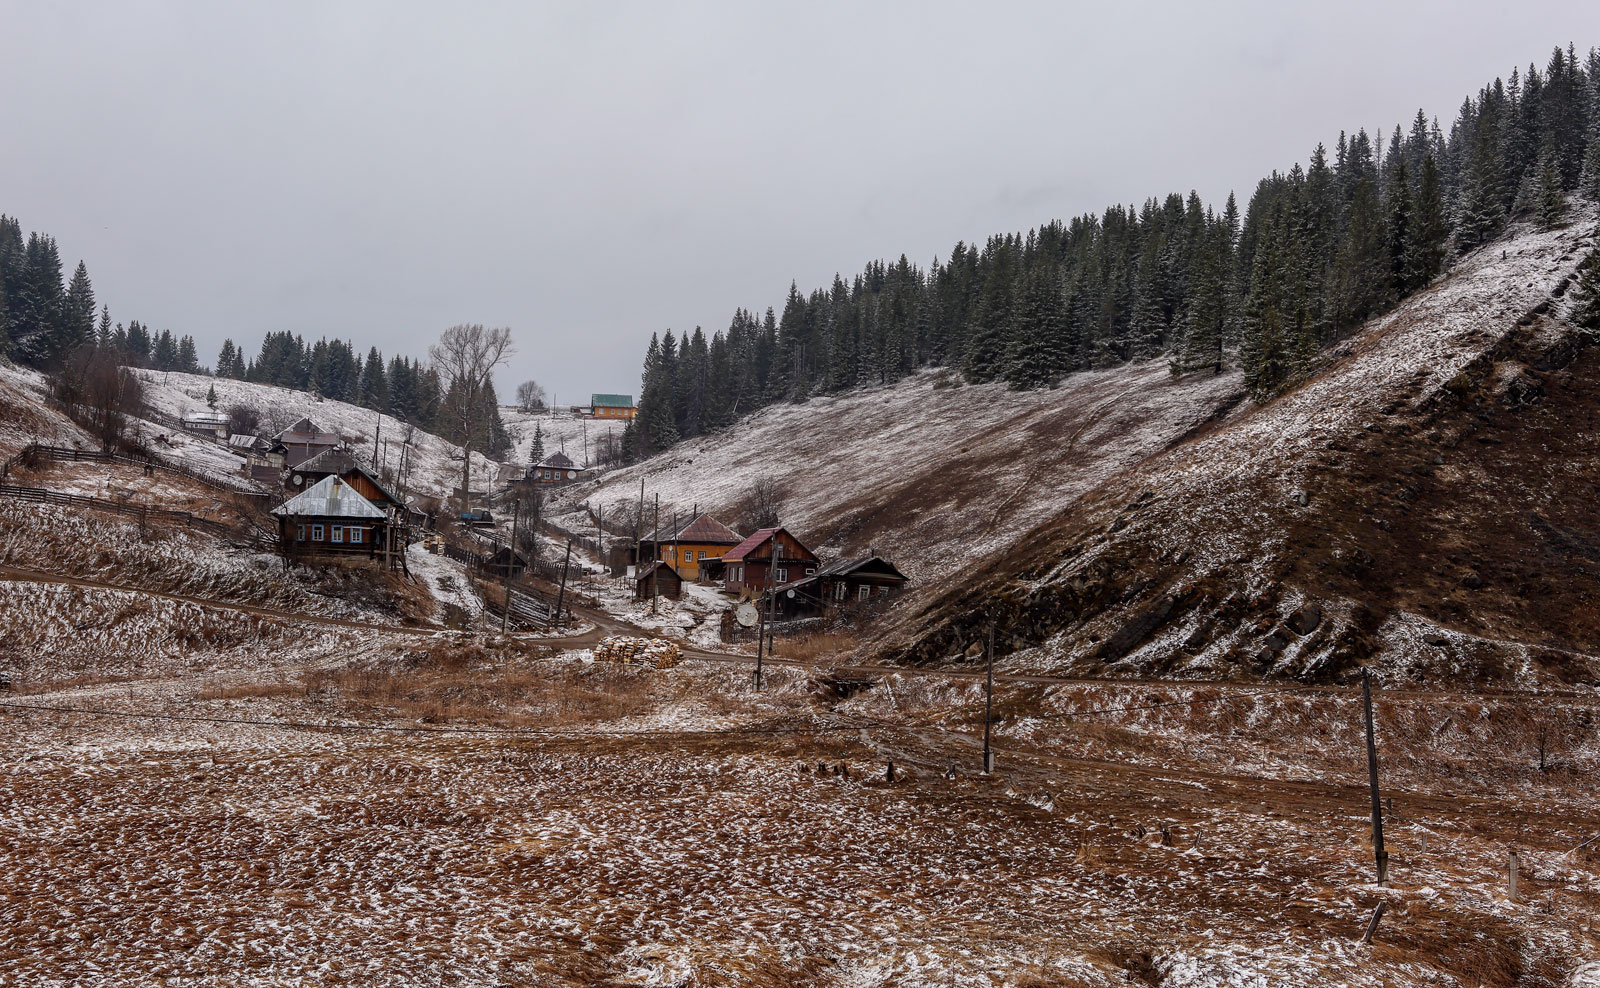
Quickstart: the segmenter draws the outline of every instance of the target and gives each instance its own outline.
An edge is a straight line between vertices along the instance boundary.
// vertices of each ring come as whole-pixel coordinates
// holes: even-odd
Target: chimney
[[[341,483],[337,477],[334,477],[330,490],[329,501],[335,501],[339,500]]]

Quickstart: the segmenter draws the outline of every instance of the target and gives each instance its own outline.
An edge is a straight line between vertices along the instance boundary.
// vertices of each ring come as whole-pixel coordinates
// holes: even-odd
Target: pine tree
[[[1281,221],[1272,221],[1256,252],[1244,312],[1244,329],[1240,355],[1246,384],[1258,401],[1264,401],[1277,393],[1294,373],[1297,347],[1292,323],[1295,304],[1292,294],[1293,273],[1289,269],[1285,231]]]
[[[1212,368],[1214,374],[1220,374],[1225,365],[1225,349],[1231,310],[1230,300],[1231,236],[1224,221],[1211,233],[1211,242],[1199,253],[1194,289],[1187,313],[1186,330],[1181,347],[1170,364],[1173,374],[1181,374],[1207,367]]]
[[[1346,327],[1358,324],[1387,305],[1392,295],[1392,267],[1385,224],[1382,219],[1374,179],[1366,178],[1357,182],[1351,203],[1349,222],[1332,270],[1331,301],[1333,321],[1337,326]]]
[[[217,405],[218,398],[214,384],[208,386],[208,390],[206,399],[208,407],[214,410]]]
[[[63,362],[72,351],[93,339],[95,323],[95,299],[85,264],[80,260],[65,295],[63,310],[53,345],[53,356],[56,361]]]
[[[233,363],[237,355],[234,343],[230,338],[226,338],[220,350],[215,365],[217,376],[232,376]]]
[[[360,405],[382,412],[390,411],[390,391],[388,379],[381,356],[376,347],[370,347],[360,377]]]
[[[152,366],[159,371],[169,371],[178,369],[178,346],[176,341],[169,330],[163,330],[156,339],[153,347],[152,358]]]
[[[1386,229],[1390,279],[1395,294],[1404,298],[1411,290],[1410,271],[1416,250],[1413,214],[1414,206],[1407,167],[1404,159],[1397,159],[1390,180]]]
[[[103,350],[111,350],[114,345],[112,324],[107,305],[102,305],[101,315],[99,325],[96,331],[96,346]]]
[[[1499,232],[1506,220],[1502,189],[1503,176],[1497,158],[1497,152],[1492,135],[1480,119],[1478,137],[1473,147],[1456,223],[1457,249],[1464,253],[1484,244]]]
[[[1003,376],[1014,390],[1052,387],[1068,369],[1070,357],[1065,348],[1066,320],[1059,291],[1047,276],[1037,272],[1028,276],[1017,299],[1003,362]]]

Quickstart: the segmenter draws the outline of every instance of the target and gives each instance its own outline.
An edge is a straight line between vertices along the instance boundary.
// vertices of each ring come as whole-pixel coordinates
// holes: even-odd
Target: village
[[[519,418],[515,406],[503,407],[529,460],[496,464],[480,472],[482,488],[441,496],[413,484],[410,442],[351,440],[305,414],[276,432],[234,433],[229,421],[259,419],[261,415],[224,414],[204,405],[175,416],[186,435],[239,456],[238,477],[280,501],[267,510],[284,566],[364,567],[409,572],[408,556],[413,545],[463,564],[482,599],[481,620],[488,626],[546,630],[571,622],[570,604],[581,600],[647,634],[692,639],[702,647],[767,648],[779,633],[809,635],[843,620],[857,626],[887,608],[910,581],[888,555],[876,551],[824,559],[774,517],[756,517],[741,531],[694,505],[666,504],[641,485],[638,503],[606,520],[603,504],[595,511],[583,496],[608,469],[590,461],[591,443],[579,441],[575,459],[563,447],[576,424],[579,438],[631,420],[636,411],[631,394],[593,394],[589,403],[562,407],[532,418]],[[543,449],[547,433],[555,448]]]

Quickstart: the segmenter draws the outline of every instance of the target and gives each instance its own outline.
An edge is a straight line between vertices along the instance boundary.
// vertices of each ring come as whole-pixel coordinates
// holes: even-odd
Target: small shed
[[[646,600],[653,596],[660,596],[676,600],[682,598],[683,588],[683,579],[671,565],[657,560],[646,565],[638,574],[635,580],[635,600]]]
[[[508,567],[510,576],[521,576],[526,570],[526,559],[521,553],[515,552],[508,546],[503,546],[484,557],[483,569],[497,576],[506,576]]]

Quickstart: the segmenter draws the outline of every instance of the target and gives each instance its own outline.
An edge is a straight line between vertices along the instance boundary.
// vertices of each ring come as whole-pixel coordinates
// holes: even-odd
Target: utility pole
[[[659,563],[660,551],[659,540],[660,530],[659,491],[654,497],[654,529],[652,537],[652,560],[651,613],[656,615],[658,606],[659,586]]]
[[[1372,835],[1377,873],[1378,885],[1388,885],[1388,857],[1384,848],[1382,814],[1382,806],[1380,797],[1372,702],[1370,670],[1363,668],[1362,683],[1371,801]]]
[[[514,501],[514,510],[510,541],[508,545],[508,557],[504,577],[504,590],[505,598],[501,634],[506,635],[508,630],[511,601],[509,582],[515,559],[516,536],[520,507],[520,498]]]
[[[599,506],[597,518],[597,543],[599,560],[602,566],[606,566],[604,539],[605,532],[604,527],[604,505],[603,501]]]
[[[758,629],[758,649],[755,673],[755,686],[758,691],[762,688],[763,670],[763,651],[766,640],[766,614],[764,608],[760,613]]]
[[[986,651],[987,655],[985,689],[985,709],[983,755],[983,774],[990,774],[993,769],[993,757],[991,745],[992,699],[994,651],[994,628],[991,623],[988,633]]]
[[[566,585],[572,546],[572,539],[568,539],[562,570],[555,615],[555,620],[558,626],[562,623],[562,612],[564,604],[565,585]]]

